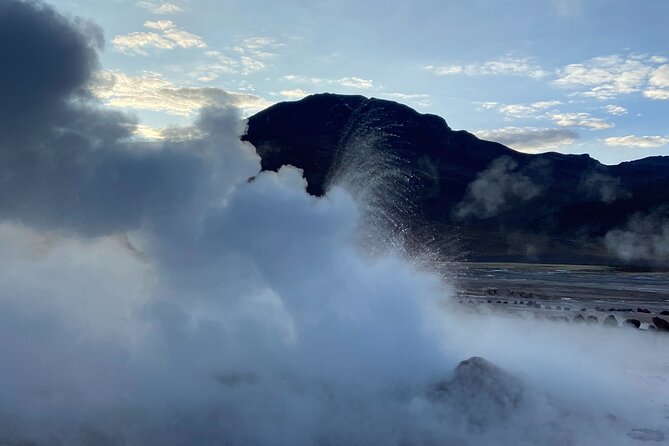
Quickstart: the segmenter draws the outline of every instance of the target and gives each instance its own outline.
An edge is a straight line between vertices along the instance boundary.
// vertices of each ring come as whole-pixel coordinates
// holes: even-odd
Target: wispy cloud
[[[628,136],[604,138],[606,145],[613,146],[633,147],[640,148],[654,148],[663,146],[669,144],[669,136],[644,136],[626,135]]]
[[[587,128],[593,130],[602,130],[610,128],[614,126],[614,124],[601,117],[597,117],[585,112],[563,112],[555,108],[563,103],[558,100],[548,100],[522,104],[506,104],[498,102],[481,102],[475,103],[480,110],[494,110],[505,115],[508,121],[531,118],[537,120],[549,120],[561,127],[578,127]],[[626,109],[618,106],[610,105],[604,108],[610,114],[621,114],[626,113]],[[507,129],[518,129],[518,127],[507,127]]]
[[[661,89],[651,88],[644,91],[644,96],[645,96],[650,99],[657,100],[669,100],[669,89]]]
[[[375,83],[371,80],[353,76],[336,79],[329,79],[299,75],[285,75],[282,79],[295,83],[308,84],[320,86],[327,85],[335,85],[346,88],[361,89],[365,90],[375,88]]]
[[[507,56],[498,59],[460,64],[428,65],[425,69],[439,76],[465,75],[470,76],[491,76],[495,75],[522,76],[538,79],[543,79],[553,85],[570,91],[571,95],[594,98],[602,100],[611,99],[619,96],[641,93],[649,99],[665,100],[669,99],[669,59],[664,56],[644,54],[614,54],[592,58],[578,63],[565,65],[557,69],[547,69],[541,66],[532,58]],[[494,108],[494,103],[485,103]]]
[[[158,111],[179,116],[192,116],[201,108],[205,106],[214,106],[233,105],[242,109],[248,114],[258,111],[269,106],[270,102],[258,96],[244,93],[231,92],[216,88],[179,87],[158,73],[146,72],[138,76],[130,76],[119,71],[104,71],[98,73],[92,89],[94,95],[112,106],[129,109]]]
[[[588,113],[582,112],[576,113],[552,113],[548,115],[556,125],[563,127],[581,127],[593,130],[601,130],[614,127],[613,123],[607,121],[603,118],[597,118]]]
[[[495,110],[505,115],[510,118],[523,118],[536,117],[538,113],[539,113],[562,104],[562,102],[558,100],[551,100],[547,101],[541,101],[530,103],[505,104],[497,102],[480,102],[476,105],[485,110]]]
[[[145,21],[144,27],[153,31],[137,32],[115,36],[112,40],[115,50],[121,53],[147,55],[147,49],[160,49],[165,50],[177,48],[203,48],[207,46],[201,37],[177,27],[171,20],[160,20],[158,21]]]
[[[545,77],[548,73],[533,61],[533,59],[520,57],[507,56],[498,59],[482,62],[478,62],[466,64],[436,65],[431,65],[425,66],[426,70],[430,71],[439,76],[462,75],[475,76],[498,75],[525,76],[537,79]]]
[[[649,87],[644,92],[644,96],[651,99],[660,100],[669,100],[669,63],[658,68],[651,73],[649,80]]]
[[[609,104],[609,105],[604,106],[603,109],[608,113],[615,116],[620,116],[628,113],[627,109],[621,106]]]
[[[231,48],[223,51],[216,50],[212,50],[205,52],[208,60],[197,67],[193,72],[194,77],[199,81],[208,82],[218,79],[221,75],[228,74],[238,74],[246,76],[267,69],[270,64],[270,61],[278,56],[277,50],[285,45],[271,38],[265,37],[249,37],[241,40],[238,44]]]
[[[600,99],[608,99],[623,95],[635,93],[642,91],[649,80],[649,76],[658,62],[664,59],[659,56],[635,55],[612,55],[593,58],[580,63],[567,65],[557,71],[556,77],[553,81],[554,85],[565,88],[575,90],[578,95]]]
[[[343,87],[347,87],[359,89],[369,89],[374,87],[374,84],[372,80],[355,77],[348,77],[337,80],[337,83]]]
[[[288,99],[301,99],[308,95],[309,93],[302,89],[290,89],[288,90],[283,90],[278,93],[280,95]]]
[[[183,11],[183,8],[174,3],[160,1],[142,0],[137,2],[137,5],[149,11],[154,14],[160,15],[164,15],[171,14]]]
[[[265,37],[251,37],[243,40],[240,45],[235,46],[233,50],[239,55],[242,68],[242,74],[247,74],[265,69],[268,61],[276,56],[275,50],[284,45],[271,38]]]
[[[492,101],[486,101],[484,102],[474,102],[474,103],[479,111],[484,110],[489,110],[498,109],[500,106],[505,105],[498,102]]]
[[[476,136],[482,139],[494,141],[504,144],[516,150],[528,153],[539,153],[553,150],[561,146],[574,143],[578,138],[578,134],[572,130],[566,129],[526,127],[505,127],[500,129],[488,130],[482,130],[475,132]]]
[[[183,142],[200,138],[204,135],[197,126],[172,126],[161,128],[153,127],[141,124],[135,126],[133,133],[133,138],[137,140],[150,141],[160,141]]]

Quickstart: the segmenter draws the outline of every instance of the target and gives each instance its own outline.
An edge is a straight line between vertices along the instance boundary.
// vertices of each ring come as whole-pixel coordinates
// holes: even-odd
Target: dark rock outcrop
[[[641,322],[637,319],[626,319],[625,322],[625,326],[632,326],[638,329],[640,328],[641,324]]]
[[[669,321],[659,317],[653,317],[652,319],[653,323],[657,329],[658,331],[669,332]]]
[[[504,420],[513,415],[523,402],[526,391],[526,388],[522,381],[499,367],[480,357],[473,357],[462,362],[457,366],[451,379],[438,383],[429,394],[434,401],[447,403],[450,407],[456,407],[469,423],[481,427]]]

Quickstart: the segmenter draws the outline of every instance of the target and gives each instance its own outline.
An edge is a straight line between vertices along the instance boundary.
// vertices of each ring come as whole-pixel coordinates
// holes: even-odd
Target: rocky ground
[[[669,273],[662,271],[628,271],[602,266],[551,265],[492,263],[468,263],[459,265],[455,279],[459,304],[468,306],[488,308],[511,313],[533,313],[536,317],[578,323],[593,323],[655,331],[669,332]]]

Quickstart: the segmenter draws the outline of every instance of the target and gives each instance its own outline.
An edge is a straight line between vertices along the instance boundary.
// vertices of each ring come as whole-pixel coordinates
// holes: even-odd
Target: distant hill
[[[334,182],[347,179],[347,171],[360,171],[347,182],[367,187],[385,187],[392,198],[387,205],[417,237],[457,238],[460,252],[469,260],[625,264],[666,266],[669,262],[669,157],[652,157],[607,167],[587,155],[566,155],[553,152],[533,155],[515,151],[499,143],[481,140],[467,131],[453,131],[440,116],[419,113],[407,106],[389,100],[319,93],[295,102],[279,103],[249,118],[247,134],[243,138],[254,145],[261,157],[263,170],[275,170],[287,163],[303,169],[310,193],[320,195]],[[384,169],[392,174],[390,183],[373,181]]]

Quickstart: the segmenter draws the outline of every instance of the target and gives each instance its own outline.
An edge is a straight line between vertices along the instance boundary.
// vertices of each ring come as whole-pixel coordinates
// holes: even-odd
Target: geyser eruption
[[[643,335],[462,313],[449,306],[449,286],[392,249],[370,258],[356,243],[365,211],[346,188],[334,184],[323,198],[309,195],[301,171],[288,165],[275,172],[262,172],[254,148],[239,141],[243,125],[234,109],[204,109],[196,123],[198,139],[182,143],[139,144],[129,139],[132,120],[92,103],[85,90],[97,63],[98,33],[93,25],[67,20],[45,5],[11,0],[0,3],[0,54],[15,61],[11,70],[0,68],[0,91],[3,95],[0,128],[0,372],[0,445],[292,445],[551,444],[634,444],[641,435],[663,436],[666,394],[658,383],[668,362],[661,338]],[[71,61],[56,71],[43,67],[55,56]],[[32,89],[23,84],[30,76],[48,89]],[[17,35],[27,57],[14,57]],[[457,363],[478,353],[504,369],[479,358]]]

